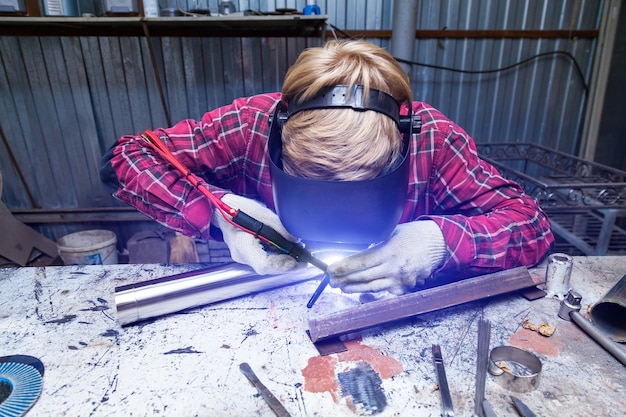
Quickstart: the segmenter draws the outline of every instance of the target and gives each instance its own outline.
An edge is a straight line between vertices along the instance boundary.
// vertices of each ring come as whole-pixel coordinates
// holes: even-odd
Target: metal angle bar
[[[497,272],[463,280],[392,298],[372,302],[309,320],[309,329],[311,340],[315,343],[322,340],[349,334],[383,324],[429,312],[518,290],[535,286],[544,282],[545,277],[532,277],[525,266]]]
[[[437,375],[442,404],[442,417],[454,417],[453,405],[447,379],[443,360],[440,346],[433,343],[432,348],[434,363]]]

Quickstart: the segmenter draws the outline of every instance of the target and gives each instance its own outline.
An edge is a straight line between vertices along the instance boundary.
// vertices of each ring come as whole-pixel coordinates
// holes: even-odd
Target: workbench
[[[26,416],[274,416],[272,410],[239,370],[240,363],[248,362],[259,378],[293,416],[440,416],[441,402],[431,350],[432,344],[440,344],[456,417],[473,415],[478,323],[482,317],[492,323],[490,347],[503,345],[520,347],[537,355],[544,364],[537,389],[519,394],[502,387],[492,375],[487,375],[485,396],[499,416],[518,416],[511,403],[510,394],[519,398],[539,416],[622,416],[626,414],[626,368],[572,323],[558,319],[559,299],[542,297],[531,302],[518,294],[507,294],[452,307],[380,326],[344,341],[347,351],[321,356],[307,335],[308,320],[325,313],[346,309],[359,303],[359,298],[328,288],[311,310],[305,305],[318,284],[316,279],[216,303],[122,327],[116,320],[115,287],[206,267],[201,264],[151,265],[106,265],[0,269],[0,356],[20,354],[38,357],[45,366],[42,393]],[[603,257],[574,257],[571,285],[583,296],[583,314],[587,315],[587,306],[599,300],[626,272],[626,257],[609,256]],[[375,382],[377,409],[359,402],[338,379],[351,373]],[[522,327],[523,319],[557,326],[554,335],[547,337]],[[545,276],[545,263],[529,270],[532,275]]]

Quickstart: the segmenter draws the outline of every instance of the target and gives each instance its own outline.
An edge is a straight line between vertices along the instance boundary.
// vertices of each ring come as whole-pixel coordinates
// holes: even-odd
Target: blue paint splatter
[[[365,411],[371,414],[377,414],[383,411],[387,404],[386,397],[382,388],[382,380],[379,374],[366,362],[359,361],[354,368],[346,372],[339,373],[338,377],[341,387],[342,397],[351,396],[353,404],[359,404],[363,407]]]

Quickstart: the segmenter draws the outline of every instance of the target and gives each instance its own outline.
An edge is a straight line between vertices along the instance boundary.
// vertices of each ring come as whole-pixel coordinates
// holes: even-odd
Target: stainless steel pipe
[[[582,316],[579,311],[572,311],[570,314],[571,319],[583,330],[599,344],[603,347],[625,366],[626,366],[626,352],[620,345],[613,341],[589,321]]]
[[[602,299],[592,306],[590,313],[590,319],[596,326],[607,334],[610,338],[616,342],[626,342],[626,275],[624,275],[607,293]]]
[[[148,319],[228,299],[319,277],[324,273],[318,269],[311,266],[279,275],[258,275],[249,267],[241,264],[234,263],[212,267],[202,270],[189,272],[118,287],[115,290],[115,301],[118,321],[122,326]]]
[[[620,345],[609,338],[605,333],[592,323],[583,317],[580,313],[582,297],[577,291],[570,290],[565,298],[561,302],[560,308],[558,314],[561,319],[568,321],[573,321],[593,339],[610,353],[624,365],[626,365],[626,351]]]

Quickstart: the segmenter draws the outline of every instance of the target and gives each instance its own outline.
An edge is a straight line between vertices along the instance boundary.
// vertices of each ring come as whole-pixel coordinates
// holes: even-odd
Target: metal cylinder
[[[592,306],[590,313],[590,319],[596,326],[603,331],[613,340],[621,343],[626,342],[626,275],[624,275],[607,293],[602,299]]]
[[[234,263],[212,267],[202,270],[189,272],[118,287],[114,290],[118,321],[122,326],[148,319],[228,299],[319,277],[323,274],[319,269],[310,266],[278,275],[258,275],[250,267],[240,264]]]
[[[573,258],[567,254],[559,253],[549,255],[546,271],[546,297],[556,297],[561,301],[568,292],[570,288],[570,280],[573,263]]]
[[[572,311],[570,314],[572,320],[591,337],[599,344],[603,347],[625,366],[626,364],[626,351],[621,346],[614,342],[595,326],[581,315],[579,311]]]
[[[418,0],[394,0],[393,17],[393,28],[390,43],[390,50],[392,55],[397,58],[409,61],[413,61],[413,57],[416,43],[416,29]],[[402,63],[400,64],[406,73],[411,77],[411,64]]]

